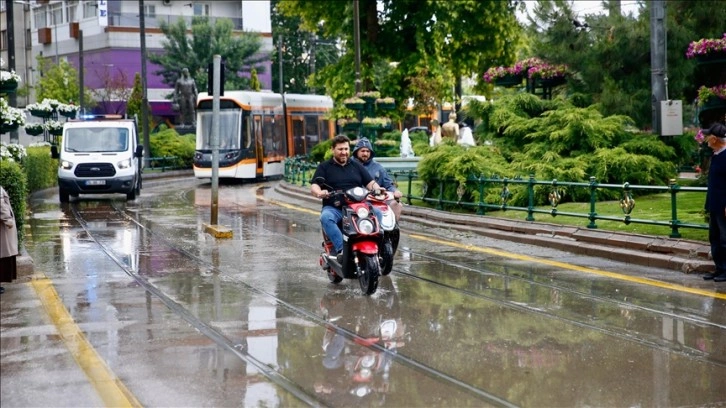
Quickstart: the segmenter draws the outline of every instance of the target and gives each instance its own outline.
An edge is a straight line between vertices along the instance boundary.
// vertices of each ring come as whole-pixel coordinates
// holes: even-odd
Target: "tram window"
[[[252,124],[248,113],[245,113],[242,125],[242,136],[241,147],[244,149],[249,149],[252,144]]]
[[[304,127],[304,123],[302,117],[294,117],[292,121],[292,129],[294,144],[294,151],[295,155],[305,155],[305,144]]]
[[[278,146],[279,144],[279,137],[277,134],[275,125],[271,116],[265,116],[263,120],[263,147],[265,155],[275,155],[279,154]]]
[[[240,122],[240,115],[241,111],[237,108],[232,110],[221,110],[219,117],[220,123],[219,146],[222,149],[238,149],[240,144],[239,136]],[[202,111],[199,115],[198,127],[201,127],[200,137],[197,138],[196,149],[211,149],[211,136],[213,131],[212,126],[212,111]]]
[[[320,122],[320,140],[321,142],[330,139],[330,121],[326,119],[321,119]]]
[[[319,136],[318,121],[316,116],[305,116],[305,126],[306,148],[306,153],[309,153],[313,147],[319,143]]]

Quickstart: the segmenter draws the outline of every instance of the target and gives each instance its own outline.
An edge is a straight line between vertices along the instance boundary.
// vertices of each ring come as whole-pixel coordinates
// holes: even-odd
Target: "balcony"
[[[159,28],[162,22],[169,24],[173,24],[181,18],[185,20],[186,26],[191,28],[192,16],[171,15],[157,14],[150,16],[148,15],[144,17],[145,28]],[[138,13],[113,13],[109,12],[108,21],[109,26],[122,27],[132,27],[136,28],[140,27],[140,19]],[[233,29],[239,31],[243,30],[243,18],[219,17],[213,17],[209,16],[209,21],[211,25],[215,24],[217,20],[223,18],[231,20],[233,25]]]

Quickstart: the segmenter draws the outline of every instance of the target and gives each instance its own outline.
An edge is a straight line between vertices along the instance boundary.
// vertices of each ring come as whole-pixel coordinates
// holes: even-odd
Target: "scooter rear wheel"
[[[369,255],[368,254],[359,256],[359,266],[361,270],[361,274],[359,277],[359,283],[364,294],[369,295],[373,294],[377,289],[380,272],[380,267],[377,255]]]

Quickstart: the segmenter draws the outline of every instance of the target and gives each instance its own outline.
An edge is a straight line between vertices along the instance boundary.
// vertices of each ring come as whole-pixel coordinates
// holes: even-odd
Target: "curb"
[[[497,239],[551,248],[584,255],[597,257],[645,266],[679,271],[687,274],[712,272],[716,269],[710,258],[710,246],[706,243],[698,241],[606,231],[530,221],[519,221],[488,216],[456,214],[438,210],[404,205],[402,215],[412,215],[412,219],[405,219],[406,224],[418,224],[424,227],[447,227],[453,230],[469,232]],[[319,201],[310,196],[306,188],[282,181],[275,186],[275,191],[283,195],[319,205]]]

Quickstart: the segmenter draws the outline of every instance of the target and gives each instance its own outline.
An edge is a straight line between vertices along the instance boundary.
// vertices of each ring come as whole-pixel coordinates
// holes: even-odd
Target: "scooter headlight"
[[[374,225],[372,221],[368,219],[359,220],[358,227],[361,232],[361,233],[368,234],[372,233],[374,230]]]
[[[357,216],[362,219],[367,218],[368,218],[369,214],[369,210],[367,208],[363,207],[359,207],[356,211]]]

